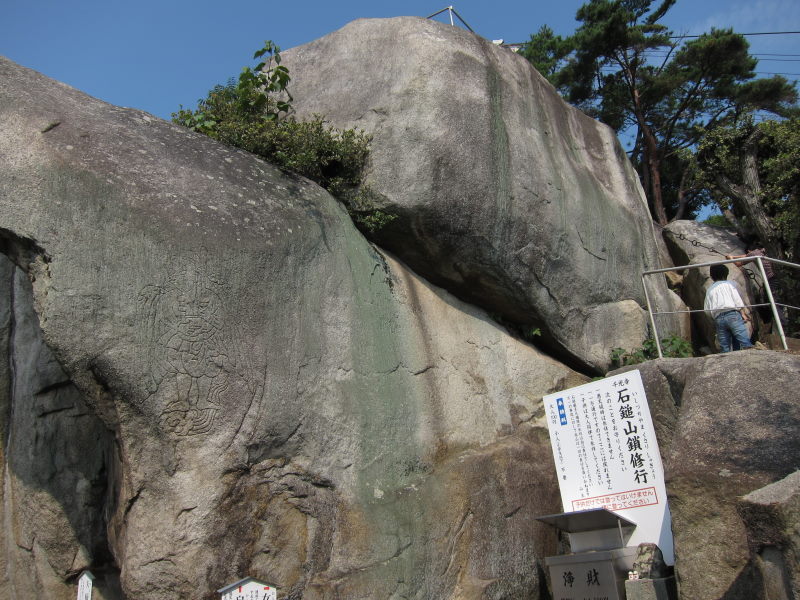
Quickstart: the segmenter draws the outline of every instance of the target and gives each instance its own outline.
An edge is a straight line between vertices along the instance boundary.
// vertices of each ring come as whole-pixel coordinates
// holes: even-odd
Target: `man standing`
[[[724,264],[710,266],[710,273],[713,283],[706,293],[704,305],[704,310],[712,315],[715,322],[718,341],[723,353],[729,352],[733,349],[747,349],[752,347],[744,320],[747,318],[744,304],[734,282],[727,281],[728,269]]]

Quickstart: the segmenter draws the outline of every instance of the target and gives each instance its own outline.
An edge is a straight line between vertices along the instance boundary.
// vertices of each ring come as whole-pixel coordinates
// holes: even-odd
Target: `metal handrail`
[[[800,269],[800,265],[790,262],[763,256],[753,256],[702,263],[685,265],[684,266],[649,270],[642,273],[642,283],[650,321],[653,332],[659,358],[663,358],[663,354],[654,315],[659,314],[676,314],[676,311],[670,312],[663,311],[653,312],[645,278],[648,275],[708,267],[719,264],[756,262],[764,285],[769,302],[764,304],[748,305],[749,307],[770,305],[773,316],[773,321],[777,326],[784,350],[788,350],[785,333],[777,311],[777,306],[786,306],[792,308],[796,307],[775,302],[769,282],[764,269],[763,260],[797,269]],[[706,312],[698,310],[691,310],[687,311],[677,311],[678,313],[687,312]]]

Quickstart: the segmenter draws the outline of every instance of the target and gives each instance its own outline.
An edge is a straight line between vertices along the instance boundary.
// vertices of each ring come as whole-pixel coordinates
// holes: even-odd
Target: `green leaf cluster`
[[[384,228],[398,217],[378,208],[380,204],[380,196],[367,184],[362,184],[358,189],[348,188],[340,196],[357,226],[363,231],[372,234]]]
[[[689,41],[678,39],[660,22],[677,0],[589,0],[578,9],[576,16],[579,25],[573,35],[562,39],[545,26],[533,35],[521,52],[550,80],[567,100],[618,131],[634,131],[636,135],[631,157],[640,175],[654,219],[663,225],[673,218],[685,218],[712,200],[709,191],[696,182],[693,152],[709,128],[738,122],[742,116],[757,110],[788,116],[795,108],[797,93],[794,86],[781,76],[754,80],[757,61],[750,55],[747,39],[731,30],[713,30]]]
[[[626,350],[622,348],[613,348],[610,355],[612,368],[617,368],[637,364],[658,358],[658,351],[655,339],[649,338],[644,341],[642,347],[630,350]],[[688,358],[694,355],[691,343],[677,335],[670,335],[661,339],[662,353],[664,357],[671,358]]]
[[[530,40],[521,48],[519,53],[534,65],[537,71],[548,79],[554,85],[558,84],[558,75],[566,64],[565,60],[572,50],[572,44],[567,40],[555,34],[549,26],[543,25],[535,35],[531,35]]]
[[[704,224],[719,227],[729,228],[733,226],[731,224],[722,214],[712,214],[707,217],[703,222]]]
[[[322,116],[316,115],[305,121],[299,121],[291,115],[292,98],[287,89],[290,79],[288,69],[281,64],[280,49],[270,40],[253,57],[259,59],[267,57],[252,68],[245,67],[237,80],[229,80],[227,84],[215,86],[204,99],[199,100],[196,110],[182,108],[172,115],[173,121],[221,142],[250,152],[271,163],[309,178],[343,201],[357,225],[369,232],[374,232],[395,218],[379,210],[376,205],[380,198],[362,183],[363,173],[369,154],[370,137],[362,131],[351,129],[341,130],[331,127]]]
[[[739,125],[720,126],[709,130],[699,145],[698,156],[704,184],[718,194],[720,204],[734,212],[740,223],[740,231],[746,238],[759,237],[752,225],[752,216],[742,204],[727,196],[725,190],[719,188],[720,179],[728,181],[731,189],[744,195],[747,190],[757,196],[758,204],[772,227],[779,246],[779,254],[795,262],[800,258],[800,117],[781,120],[770,120],[756,123],[751,119],[745,119]],[[749,147],[748,140],[755,140],[750,164],[745,149]]]

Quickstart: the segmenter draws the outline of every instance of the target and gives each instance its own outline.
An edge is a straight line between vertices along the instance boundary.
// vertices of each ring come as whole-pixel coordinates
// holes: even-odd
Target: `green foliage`
[[[676,0],[588,0],[577,12],[576,19],[581,23],[573,36],[563,39],[544,26],[533,36],[522,52],[545,75],[570,102],[617,130],[636,130],[636,142],[630,155],[640,174],[654,218],[663,224],[678,215],[684,218],[711,200],[710,193],[696,180],[691,149],[703,138],[706,129],[722,124],[737,122],[743,114],[763,109],[786,117],[796,111],[797,91],[781,76],[755,80],[755,60],[744,37],[729,30],[715,30],[683,43],[671,37],[671,32],[659,22],[674,4]]]
[[[724,227],[728,228],[733,227],[724,216],[720,214],[710,214],[702,223],[709,225],[719,227]]]
[[[378,208],[378,196],[369,185],[364,184],[356,192],[352,188],[347,190],[340,196],[354,221],[362,230],[372,234],[382,229],[396,219],[396,215],[392,215]]]
[[[691,342],[674,334],[665,337],[661,339],[662,353],[665,357],[676,358],[688,358],[694,356]]]
[[[762,200],[783,242],[786,256],[797,262],[800,257],[800,117],[784,121],[768,121],[760,123],[759,127],[764,136],[760,145],[760,172],[762,184]]]
[[[800,255],[800,117],[783,120],[770,120],[757,124],[748,119],[737,125],[716,127],[708,132],[699,146],[698,155],[706,185],[717,193],[718,203],[730,208],[741,223],[743,235],[750,237],[759,233],[749,227],[760,216],[767,220],[776,240],[778,253],[796,262]],[[763,215],[753,215],[751,207],[728,194],[737,191],[743,195],[748,191],[756,195],[757,205]],[[726,187],[719,184],[725,181],[729,182]],[[752,187],[757,180],[758,186]]]
[[[255,60],[267,57],[252,68],[245,67],[237,80],[231,80],[225,85],[216,85],[205,99],[199,100],[196,110],[181,109],[173,115],[173,121],[229,145],[246,150],[278,166],[312,179],[344,203],[357,225],[366,232],[374,233],[395,218],[376,207],[377,196],[366,186],[362,186],[362,173],[368,157],[370,137],[358,130],[340,130],[330,127],[322,117],[317,115],[306,121],[298,121],[290,115],[292,98],[287,89],[290,79],[288,69],[281,64],[280,48],[268,40],[254,55]]]
[[[533,35],[520,51],[521,55],[531,62],[538,72],[548,79],[553,85],[557,84],[555,76],[564,66],[565,57],[572,51],[571,43],[560,36],[555,35],[550,27],[543,25],[537,34]]]
[[[219,117],[231,118],[235,113],[240,119],[269,121],[278,120],[281,113],[288,113],[291,107],[292,98],[287,89],[290,78],[287,67],[281,65],[280,48],[268,39],[262,48],[254,53],[253,59],[267,57],[252,68],[244,67],[236,83],[231,81],[225,86],[216,86],[210,93],[208,99],[198,101],[198,108],[194,111],[181,108],[177,113],[173,113],[173,122],[184,125],[195,131],[212,136],[220,122]]]
[[[618,368],[624,366],[638,364],[650,360],[658,358],[658,352],[656,343],[654,338],[648,338],[644,342],[642,347],[627,351],[622,348],[614,348],[611,352],[611,358],[612,368]],[[693,350],[690,342],[676,335],[670,335],[661,339],[662,353],[664,357],[675,358],[687,358],[693,356]]]

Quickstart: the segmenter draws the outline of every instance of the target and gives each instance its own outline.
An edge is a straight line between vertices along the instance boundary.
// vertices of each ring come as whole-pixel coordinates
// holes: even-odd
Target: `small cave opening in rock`
[[[114,474],[118,471],[114,435],[92,409],[85,396],[72,381],[46,343],[35,308],[32,286],[25,268],[40,255],[36,243],[0,232],[0,399],[0,432],[2,436],[3,477],[1,486],[3,551],[0,555],[0,581],[6,579],[11,589],[30,589],[29,581],[51,598],[74,597],[78,578],[87,569],[94,577],[98,596],[108,600],[124,600],[119,583],[119,572],[107,537],[107,526],[115,495]]]

